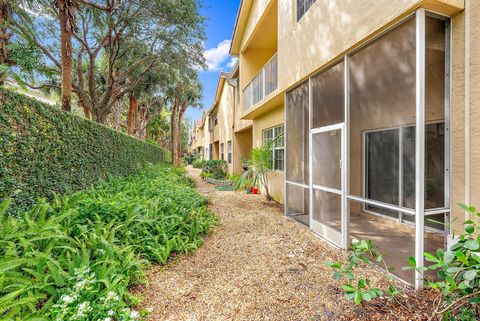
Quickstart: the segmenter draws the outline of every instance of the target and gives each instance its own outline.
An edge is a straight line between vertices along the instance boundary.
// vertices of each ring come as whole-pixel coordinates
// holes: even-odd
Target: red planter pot
[[[253,189],[252,187],[252,194],[259,194],[258,188],[254,187]]]

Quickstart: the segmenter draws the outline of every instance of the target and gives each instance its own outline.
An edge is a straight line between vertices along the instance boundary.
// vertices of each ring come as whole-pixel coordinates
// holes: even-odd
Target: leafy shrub
[[[469,215],[469,219],[463,223],[464,229],[458,237],[458,242],[445,251],[438,249],[435,254],[426,252],[424,254],[425,260],[431,263],[429,266],[416,266],[416,260],[412,257],[409,258],[410,266],[404,269],[416,269],[422,273],[429,271],[436,271],[436,278],[427,277],[424,273],[424,278],[426,281],[426,286],[433,289],[439,293],[435,302],[433,316],[441,316],[442,320],[480,320],[480,225],[479,221],[480,217],[480,212],[476,211],[475,207],[459,204]],[[453,230],[452,236],[456,237]]]
[[[455,235],[454,230],[451,235],[458,241],[446,251],[438,248],[435,253],[424,252],[425,261],[432,263],[427,266],[418,266],[414,257],[409,258],[409,265],[403,270],[415,269],[422,273],[427,287],[437,292],[437,298],[433,300],[432,315],[429,320],[441,319],[445,321],[458,320],[471,321],[480,320],[480,222],[480,212],[473,207],[460,204],[461,208],[469,214],[470,218],[463,223],[464,229],[460,235]],[[349,255],[346,262],[330,262],[326,264],[335,270],[333,277],[338,280],[344,277],[348,280],[342,287],[346,297],[354,300],[357,305],[362,301],[369,301],[386,293],[392,299],[400,293],[394,284],[392,277],[385,274],[380,280],[386,280],[387,289],[383,290],[379,288],[367,278],[357,278],[354,274],[354,268],[358,267],[359,261],[368,262],[368,258],[384,263],[383,258],[371,241],[363,240],[352,244],[353,253]],[[429,271],[428,275],[424,274]]]
[[[192,165],[195,169],[196,168],[200,169],[204,167],[205,161],[201,159],[198,159],[196,160],[192,163]]]
[[[206,160],[208,161],[203,161],[202,170],[203,173],[208,173],[213,175],[210,176],[216,179],[224,179],[226,178],[227,170],[228,166],[226,161],[222,160]]]
[[[348,280],[342,286],[346,298],[354,300],[355,304],[359,304],[363,301],[369,301],[385,294],[391,299],[398,295],[399,291],[395,285],[393,277],[389,274],[383,274],[376,282],[372,282],[369,278],[360,277],[355,274],[355,270],[359,267],[360,262],[368,263],[371,259],[381,264],[386,271],[390,271],[384,260],[382,255],[372,241],[362,240],[358,241],[354,240],[351,245],[352,252],[348,256],[346,262],[328,262],[325,264],[335,270],[333,278],[337,280],[344,279]]]
[[[235,185],[235,190],[246,188],[247,189],[251,187],[250,182],[255,187],[263,187],[265,191],[267,200],[274,200],[270,194],[269,185],[269,175],[272,170],[272,147],[275,143],[276,139],[267,141],[267,143],[259,147],[253,148],[250,153],[250,159],[248,162],[248,170],[245,171]]]
[[[184,157],[184,161],[189,165],[192,165],[195,160],[197,159],[196,155],[188,155]]]
[[[130,286],[144,281],[144,266],[150,262],[166,263],[172,253],[183,253],[195,250],[203,243],[203,236],[215,223],[215,218],[206,208],[206,200],[191,187],[191,181],[183,175],[184,170],[165,165],[148,166],[137,176],[122,178],[113,178],[91,189],[68,196],[57,197],[50,203],[43,201],[30,210],[19,213],[17,217],[6,214],[11,202],[8,198],[0,205],[0,320],[97,320],[100,316],[114,320],[136,320],[138,315],[127,308],[137,304],[138,300],[127,291]]]
[[[153,164],[168,160],[170,156],[166,151],[153,144],[146,143],[96,123],[76,116],[23,95],[0,88],[0,200],[10,197],[14,199],[10,211],[18,212],[30,208],[40,196],[52,200],[55,194],[66,194],[87,188],[108,176],[125,176],[137,174],[148,162]]]

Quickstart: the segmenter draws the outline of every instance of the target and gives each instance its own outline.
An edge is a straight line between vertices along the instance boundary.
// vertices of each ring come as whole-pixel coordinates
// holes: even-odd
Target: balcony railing
[[[278,85],[278,69],[277,54],[275,54],[265,65],[246,87],[243,91],[244,102],[243,106],[244,112],[248,111],[251,107],[262,100],[268,95],[277,89]]]

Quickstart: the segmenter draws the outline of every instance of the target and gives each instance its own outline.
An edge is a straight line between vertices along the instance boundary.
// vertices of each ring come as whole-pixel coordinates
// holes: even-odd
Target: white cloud
[[[220,71],[226,62],[229,58],[229,52],[231,40],[224,40],[218,43],[216,47],[205,50],[204,55],[207,65],[208,71]]]
[[[229,62],[228,62],[226,66],[230,69],[233,68],[236,63],[238,59],[239,58],[233,57],[232,57]]]

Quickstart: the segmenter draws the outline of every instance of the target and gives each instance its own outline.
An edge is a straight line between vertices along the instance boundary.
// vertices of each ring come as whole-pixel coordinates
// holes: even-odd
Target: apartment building
[[[216,88],[214,100],[210,108],[203,115],[202,120],[194,120],[192,128],[192,137],[189,152],[196,155],[199,154],[203,159],[210,160],[225,160],[228,165],[228,171],[230,174],[243,172],[243,168],[252,148],[252,121],[241,119],[242,113],[240,102],[240,93],[238,83],[239,73],[238,64],[232,68],[231,73],[221,73]]]
[[[423,286],[421,275],[413,271],[401,271],[408,257],[413,255],[421,265],[424,251],[444,247],[450,239],[448,228],[431,220],[450,223],[457,228],[466,215],[456,203],[480,204],[480,154],[472,148],[480,142],[480,134],[473,122],[480,118],[480,0],[336,0],[242,0],[239,8],[230,53],[238,58],[239,119],[250,121],[251,143],[253,147],[262,145],[268,139],[281,137],[273,149],[274,171],[271,177],[271,187],[274,197],[285,204],[285,215],[310,227],[313,231],[337,246],[346,248],[353,238],[372,239],[385,253],[389,264],[395,266],[394,275],[419,288]]]

